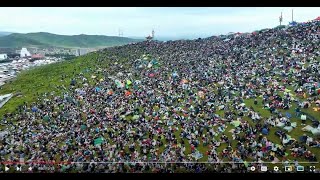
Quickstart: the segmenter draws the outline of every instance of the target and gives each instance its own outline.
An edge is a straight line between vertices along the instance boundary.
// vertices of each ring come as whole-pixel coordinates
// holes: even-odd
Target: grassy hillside
[[[23,37],[19,35],[11,34],[13,35],[9,35],[1,37],[0,38],[0,47],[9,48],[9,47],[11,48],[25,46],[44,46],[46,45],[38,41],[25,37]]]
[[[30,33],[24,34],[14,33],[6,36],[0,37],[0,47],[6,47],[39,46],[44,46],[67,47],[77,47],[86,48],[103,47],[121,45],[127,44],[129,43],[141,41],[141,40],[134,39],[123,37],[112,36],[94,35],[75,35],[71,36],[54,34],[48,33],[40,32],[38,33]]]
[[[98,57],[96,53],[91,53],[86,56],[82,56],[74,60],[67,61],[53,64],[46,65],[30,70],[22,72],[18,75],[16,79],[11,82],[6,84],[0,88],[0,94],[13,93],[21,93],[21,96],[16,96],[11,99],[7,104],[0,109],[0,117],[2,117],[4,113],[9,112],[13,112],[17,107],[25,102],[30,103],[36,101],[38,95],[41,95],[42,93],[55,91],[56,93],[60,93],[62,89],[61,86],[67,87],[70,83],[70,79],[73,77],[73,73],[79,72],[83,69],[89,69],[94,67],[96,62],[94,57]],[[61,75],[67,76],[62,81]]]
[[[4,107],[0,109],[0,119],[5,112],[13,112],[17,107],[25,102],[29,104],[37,100],[37,98],[41,97],[43,93],[49,93],[54,92],[55,95],[62,93],[64,89],[69,87],[70,81],[75,75],[86,70],[90,71],[84,74],[88,80],[92,80],[91,75],[94,74],[99,78],[100,75],[95,73],[97,68],[107,69],[112,61],[106,59],[102,62],[97,60],[103,57],[109,57],[102,53],[94,52],[70,61],[38,67],[32,70],[23,72],[17,77],[15,81],[8,83],[1,88],[0,94],[11,93],[20,93],[23,95],[13,97]],[[262,108],[261,98],[259,98],[259,104],[254,106],[253,99],[244,100],[247,107],[251,106],[265,118],[270,117],[270,112]],[[297,117],[293,117],[292,122],[298,122],[298,127],[293,130],[290,134],[293,138],[298,139],[304,132],[301,131],[301,122]],[[280,139],[274,133],[280,128],[276,127],[272,127],[268,139],[275,143],[280,144]],[[204,154],[208,149],[208,147],[201,144],[199,146],[199,151]],[[230,131],[233,127],[229,123],[225,133],[230,138],[232,139]],[[320,152],[314,148],[308,147],[307,148],[316,154],[317,158],[320,158]],[[318,114],[309,109],[303,111],[313,115],[314,117],[318,118]],[[244,118],[248,121],[250,125],[254,126],[255,124],[250,118],[246,117]],[[222,144],[218,149],[219,153],[226,147],[226,144]],[[181,126],[178,131],[174,134],[180,139]],[[187,149],[187,153],[190,153],[190,146],[188,145],[188,141],[185,140]],[[293,115],[295,106],[287,110]],[[199,161],[207,161],[207,155],[206,155]],[[223,111],[216,112],[223,117],[224,115]],[[287,158],[292,159],[296,159],[289,154]],[[126,59],[121,59],[118,63],[122,63]],[[220,139],[221,134],[215,138]],[[232,143],[233,147],[235,147],[236,143]],[[93,80],[89,84],[93,85]],[[298,160],[303,161],[303,159],[298,158]],[[163,151],[164,147],[159,148]],[[286,111],[280,110],[284,112]]]

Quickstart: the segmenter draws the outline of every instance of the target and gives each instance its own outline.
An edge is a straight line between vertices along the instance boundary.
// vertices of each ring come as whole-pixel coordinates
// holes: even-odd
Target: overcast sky
[[[35,32],[48,32],[58,34],[70,35],[81,34],[118,35],[119,29],[122,29],[124,36],[147,36],[154,28],[156,36],[165,36],[169,37],[182,36],[197,36],[201,37],[206,36],[225,34],[229,32],[250,32],[261,29],[274,27],[279,25],[279,17],[281,12],[283,12],[283,23],[286,24],[291,20],[291,10],[294,9],[294,21],[303,22],[314,19],[320,15],[320,7],[314,7],[310,8],[306,7],[300,8],[296,7],[292,8],[288,7],[256,8],[252,7],[248,8],[206,8],[195,7],[193,8],[166,8],[146,7],[142,8],[138,7],[118,7],[90,8],[82,7],[77,8],[67,7],[63,8],[59,7],[55,8],[51,7],[21,8],[11,7],[0,7],[0,31],[18,32],[22,33]]]

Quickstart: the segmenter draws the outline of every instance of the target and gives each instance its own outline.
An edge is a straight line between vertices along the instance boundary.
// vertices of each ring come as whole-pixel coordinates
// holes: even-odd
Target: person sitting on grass
[[[295,108],[296,117],[299,117],[301,111],[299,107]]]

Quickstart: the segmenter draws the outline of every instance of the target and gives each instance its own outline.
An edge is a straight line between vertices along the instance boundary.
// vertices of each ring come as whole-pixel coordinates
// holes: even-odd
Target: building
[[[84,55],[90,52],[89,51],[88,49],[77,49],[76,52],[76,54],[74,55],[79,56]]]
[[[7,54],[8,58],[15,59],[19,59],[20,57],[20,53],[9,53]]]
[[[154,39],[154,35],[155,33],[153,29],[151,35],[148,35],[146,38],[147,41],[150,41]]]
[[[7,54],[0,54],[0,60],[6,60],[8,58]]]
[[[41,54],[33,54],[31,57],[32,60],[35,60],[44,59],[45,56]]]
[[[24,57],[31,57],[31,55],[29,51],[28,52],[27,48],[22,48],[20,52],[20,56],[21,58]]]

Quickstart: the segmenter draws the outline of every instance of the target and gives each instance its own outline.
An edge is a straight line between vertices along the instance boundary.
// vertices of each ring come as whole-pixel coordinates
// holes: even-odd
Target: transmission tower
[[[121,37],[123,36],[123,31],[119,28],[118,32],[118,36]]]

